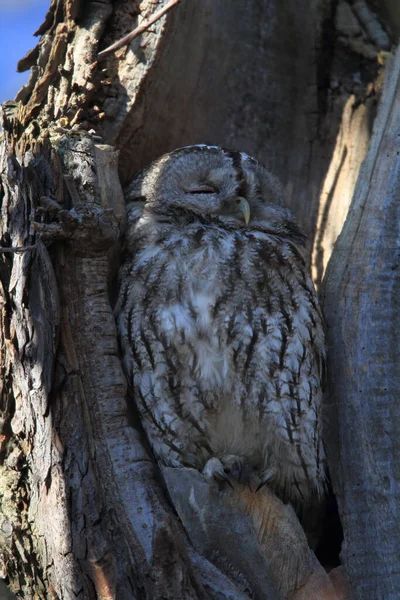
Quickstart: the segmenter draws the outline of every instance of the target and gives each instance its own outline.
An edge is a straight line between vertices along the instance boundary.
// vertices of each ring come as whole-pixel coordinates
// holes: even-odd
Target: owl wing
[[[323,320],[314,288],[303,258],[296,245],[290,241],[275,241],[267,237],[257,244],[257,254],[241,269],[246,275],[247,303],[228,319],[227,341],[232,346],[232,367],[237,374],[238,383],[233,401],[237,407],[241,405],[244,421],[258,420],[265,444],[265,477],[275,476],[276,486],[284,497],[293,497],[293,488],[301,500],[313,488],[322,493],[325,482],[325,458],[322,441],[322,387],[325,368],[325,348]],[[246,293],[242,289],[241,298]]]
[[[128,243],[119,276],[120,286],[115,311],[124,361],[124,369],[145,430],[157,458],[169,466],[180,466],[197,467],[204,464],[211,452],[205,433],[205,413],[207,403],[213,404],[212,393],[203,389],[196,368],[198,352],[196,336],[189,335],[189,328],[194,332],[192,309],[184,291],[179,290],[183,283],[177,278],[172,250],[167,243],[153,243],[146,224],[141,229],[140,218],[143,213],[143,203],[139,200],[128,204],[128,220],[130,229],[127,234]],[[179,301],[171,299],[171,290],[178,289]]]

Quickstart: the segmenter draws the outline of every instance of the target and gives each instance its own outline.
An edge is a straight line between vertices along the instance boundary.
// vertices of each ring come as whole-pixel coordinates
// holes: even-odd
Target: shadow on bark
[[[379,92],[379,62],[347,52],[347,41],[339,28],[335,1],[281,2],[269,0],[233,3],[228,0],[186,0],[129,46],[102,62],[97,63],[97,52],[134,28],[139,15],[144,19],[154,11],[154,2],[123,0],[106,3],[53,2],[42,27],[38,47],[20,62],[21,70],[32,68],[30,82],[4,110],[1,167],[2,248],[35,245],[35,250],[0,254],[2,354],[0,364],[3,390],[1,410],[0,569],[21,597],[109,599],[204,598],[308,599],[340,598],[308,546],[293,511],[269,493],[256,495],[238,488],[233,495],[217,494],[194,471],[163,469],[164,483],[145,447],[140,426],[134,428],[127,415],[125,382],[120,363],[108,287],[117,263],[119,235],[124,225],[124,205],[117,169],[123,183],[157,155],[181,145],[204,142],[239,148],[255,156],[284,181],[288,202],[309,237],[309,251],[319,226],[316,243],[319,277],[345,217],[357,173],[369,140],[368,124]],[[334,484],[344,513],[338,474],[333,467]],[[346,579],[339,571],[337,589]],[[328,220],[336,209],[342,217]],[[337,190],[347,190],[344,200]]]

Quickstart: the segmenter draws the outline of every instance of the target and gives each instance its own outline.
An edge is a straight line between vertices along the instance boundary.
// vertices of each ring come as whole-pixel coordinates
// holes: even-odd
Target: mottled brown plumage
[[[322,319],[313,285],[300,248],[304,239],[291,214],[282,205],[281,188],[277,180],[252,158],[245,154],[208,146],[191,146],[163,156],[138,175],[127,188],[128,222],[116,314],[125,368],[145,430],[157,459],[166,465],[195,467],[211,479],[221,480],[231,477],[253,480],[257,486],[266,482],[284,499],[301,505],[323,490],[325,478],[325,460],[321,437],[321,373],[325,352]]]

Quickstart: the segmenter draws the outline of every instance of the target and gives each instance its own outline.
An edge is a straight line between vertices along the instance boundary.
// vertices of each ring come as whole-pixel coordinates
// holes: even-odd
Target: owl
[[[247,481],[258,489],[267,483],[283,500],[299,506],[322,494],[325,483],[325,457],[322,443],[321,382],[325,353],[323,322],[317,298],[301,248],[305,238],[290,212],[282,206],[283,196],[279,181],[246,153],[227,150],[217,146],[196,145],[179,149],[157,159],[131,182],[126,189],[127,225],[120,271],[116,318],[125,371],[146,433],[158,462],[171,467],[190,467],[201,471],[207,479],[221,484]]]

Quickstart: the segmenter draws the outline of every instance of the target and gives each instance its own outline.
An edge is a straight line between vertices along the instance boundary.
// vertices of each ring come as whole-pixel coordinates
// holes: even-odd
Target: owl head
[[[124,191],[127,201],[142,202],[144,211],[158,218],[159,222],[172,224],[187,219],[229,228],[266,229],[272,232],[289,233],[303,237],[299,231],[290,212],[282,206],[283,200],[282,186],[277,178],[269,172],[255,159],[243,152],[228,150],[221,147],[201,144],[180,148],[159,158],[137,175]]]

